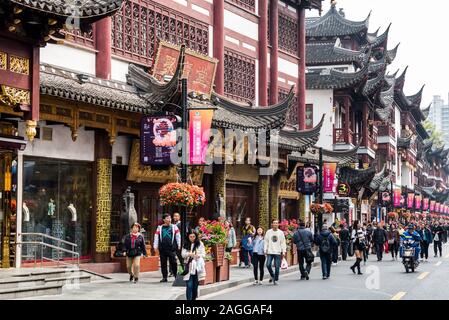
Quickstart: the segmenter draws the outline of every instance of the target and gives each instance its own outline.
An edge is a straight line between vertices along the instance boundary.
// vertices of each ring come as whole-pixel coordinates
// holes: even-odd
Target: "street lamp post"
[[[181,179],[183,183],[187,183],[188,177],[188,162],[187,141],[188,119],[188,103],[187,82],[187,78],[181,78],[181,100],[183,131],[184,136],[182,139],[182,152],[181,175]],[[187,207],[183,206],[181,208],[181,247],[183,247],[186,236]]]

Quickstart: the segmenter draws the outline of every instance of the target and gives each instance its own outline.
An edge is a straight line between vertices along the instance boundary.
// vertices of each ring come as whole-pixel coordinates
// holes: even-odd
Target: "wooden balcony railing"
[[[334,140],[334,144],[343,144],[347,143],[347,142],[345,138],[345,129],[339,129],[334,127],[334,136],[333,134]]]
[[[388,136],[394,139],[396,138],[396,132],[394,126],[390,126],[386,125],[388,126],[379,126],[378,129],[378,135],[379,137],[383,137]]]

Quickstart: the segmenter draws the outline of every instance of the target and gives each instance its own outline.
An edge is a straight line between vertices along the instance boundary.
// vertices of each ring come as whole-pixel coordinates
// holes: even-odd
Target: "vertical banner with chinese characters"
[[[326,193],[332,193],[334,184],[335,176],[337,167],[337,163],[324,163],[323,168],[323,178],[324,182],[323,183],[323,192]]]
[[[421,210],[421,206],[422,198],[420,195],[416,195],[418,196],[415,196],[415,209],[420,210]]]
[[[440,212],[440,203],[437,202],[435,205],[435,212],[438,213]]]
[[[423,210],[426,211],[429,209],[429,200],[428,198],[424,198],[423,201]]]
[[[210,132],[214,110],[190,110],[189,122],[189,141],[190,145],[189,156],[189,164],[194,165],[204,165],[206,162],[207,147],[209,142]]]
[[[430,201],[430,211],[432,212],[436,211],[435,210],[436,201],[432,201],[434,200]]]
[[[395,189],[394,192],[393,197],[394,207],[398,208],[401,207],[401,190],[399,189]]]
[[[209,97],[212,92],[218,60],[209,57],[188,49],[185,50],[185,57],[184,68],[181,76],[187,78],[188,82],[188,91],[203,94]],[[164,41],[160,41],[158,50],[153,69],[153,76],[160,81],[164,80],[164,76],[171,76],[175,75],[181,47]]]
[[[415,194],[413,193],[409,193],[407,199],[407,207],[408,209],[412,209],[414,204]]]
[[[141,148],[140,152],[142,165],[171,165],[171,154],[175,149],[177,141],[176,129],[178,128],[179,124],[177,117],[173,115],[163,115],[159,116],[156,115],[152,116],[146,116],[142,118],[141,125]]]

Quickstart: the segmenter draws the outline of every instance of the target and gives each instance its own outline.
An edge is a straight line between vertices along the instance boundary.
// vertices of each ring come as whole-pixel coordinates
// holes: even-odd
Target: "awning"
[[[27,145],[27,141],[25,141],[24,137],[16,136],[18,137],[8,136],[4,136],[0,135],[0,149],[13,150],[13,151],[17,150],[24,151]]]

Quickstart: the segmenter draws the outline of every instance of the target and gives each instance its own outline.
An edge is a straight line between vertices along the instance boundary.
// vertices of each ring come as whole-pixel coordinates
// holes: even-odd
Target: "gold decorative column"
[[[306,206],[305,195],[300,195],[298,202],[298,208],[299,212],[298,216],[300,220],[305,221],[307,221],[306,216]]]
[[[271,218],[274,219],[279,219],[279,198],[280,182],[278,178],[272,177],[271,180],[271,185],[270,189],[271,189],[270,195],[271,207]]]
[[[96,170],[95,197],[95,235],[94,258],[95,262],[106,262],[110,261],[110,234],[111,220],[112,198],[112,150],[107,132],[102,130],[100,130],[95,132],[95,166]]]
[[[111,218],[112,192],[112,163],[111,159],[98,159],[96,163],[97,169],[96,177],[97,181],[96,204],[96,240],[95,249],[96,253],[110,253],[110,228]]]
[[[263,227],[266,231],[270,226],[269,218],[270,204],[269,202],[270,185],[268,176],[260,176],[258,184],[258,191],[259,201],[258,205],[259,217],[259,226]]]

